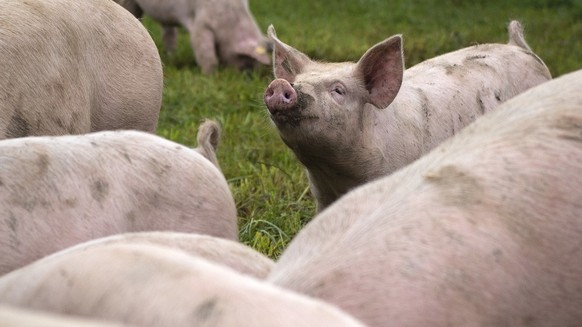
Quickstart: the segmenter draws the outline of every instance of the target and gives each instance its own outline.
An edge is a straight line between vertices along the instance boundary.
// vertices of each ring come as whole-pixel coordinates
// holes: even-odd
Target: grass
[[[280,39],[316,59],[328,61],[356,61],[369,47],[393,34],[404,34],[405,64],[409,67],[428,58],[453,50],[478,43],[507,42],[506,24],[512,19],[520,20],[524,24],[527,42],[547,64],[554,77],[582,68],[582,0],[525,0],[521,1],[487,0],[426,0],[422,1],[400,0],[337,0],[333,2],[317,0],[277,1],[250,0],[251,9],[263,32],[270,23],[275,26]],[[263,91],[273,77],[269,67],[250,73],[243,73],[224,67],[209,76],[203,76],[195,64],[186,33],[181,31],[177,52],[170,57],[163,52],[159,25],[146,18],[143,23],[150,31],[162,54],[165,81],[164,96],[158,131],[159,135],[186,145],[195,146],[198,124],[205,118],[214,119],[222,125],[223,133],[218,153],[218,159],[231,188],[238,208],[240,240],[272,258],[277,258],[290,240],[315,214],[314,200],[309,192],[307,179],[301,166],[280,139],[267,114],[262,99]]]

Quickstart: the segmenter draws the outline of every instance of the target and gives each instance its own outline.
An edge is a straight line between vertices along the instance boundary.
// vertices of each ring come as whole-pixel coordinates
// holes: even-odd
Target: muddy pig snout
[[[295,90],[287,80],[281,79],[276,79],[271,82],[265,92],[264,99],[266,105],[271,114],[279,111],[292,109],[296,105],[297,101],[297,94]]]

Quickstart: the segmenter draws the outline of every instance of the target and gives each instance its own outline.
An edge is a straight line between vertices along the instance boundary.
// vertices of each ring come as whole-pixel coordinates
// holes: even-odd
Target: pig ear
[[[369,94],[369,102],[380,109],[386,108],[395,98],[401,86],[403,78],[404,67],[401,35],[395,35],[369,49],[362,57],[357,64],[357,69],[359,73]]]
[[[268,29],[268,36],[273,44],[273,69],[275,78],[281,78],[286,80],[290,83],[294,83],[295,76],[301,72],[304,66],[311,62],[310,58],[306,55],[279,40],[276,35],[273,25],[270,25]]]

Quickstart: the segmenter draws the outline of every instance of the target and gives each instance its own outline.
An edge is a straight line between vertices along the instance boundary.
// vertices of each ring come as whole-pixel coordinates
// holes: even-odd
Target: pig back
[[[364,326],[353,318],[334,307],[323,302],[308,298],[219,266],[200,258],[192,257],[181,251],[153,245],[134,245],[113,244],[103,247],[91,248],[48,257],[0,278],[0,302],[21,307],[123,322],[138,326],[307,326]]]
[[[505,44],[484,44],[470,47],[432,58],[405,70],[402,87],[393,104],[387,109],[399,111],[388,115],[390,120],[395,115],[406,117],[405,111],[415,107],[415,117],[420,135],[416,136],[422,154],[427,152],[449,137],[456,134],[463,128],[484,114],[493,110],[507,100],[552,78],[544,62],[531,51],[517,46]]]
[[[64,315],[51,314],[38,310],[28,310],[5,305],[0,305],[0,321],[3,327],[121,327],[128,326],[99,320],[86,319]]]
[[[253,249],[237,241],[201,234],[173,232],[166,231],[164,232],[144,232],[119,234],[90,241],[71,247],[59,252],[58,255],[62,255],[68,253],[92,248],[108,246],[112,244],[143,244],[158,245],[182,250],[190,255],[206,259],[212,262],[228,267],[241,273],[261,279],[266,277],[274,264],[272,260]]]

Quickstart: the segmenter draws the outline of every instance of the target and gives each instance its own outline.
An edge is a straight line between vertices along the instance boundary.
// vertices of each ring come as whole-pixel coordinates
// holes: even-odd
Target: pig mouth
[[[304,115],[295,113],[291,113],[278,111],[271,114],[271,118],[277,125],[282,126],[289,125],[293,127],[299,126],[303,121],[308,120],[316,120],[320,118],[312,115]]]

